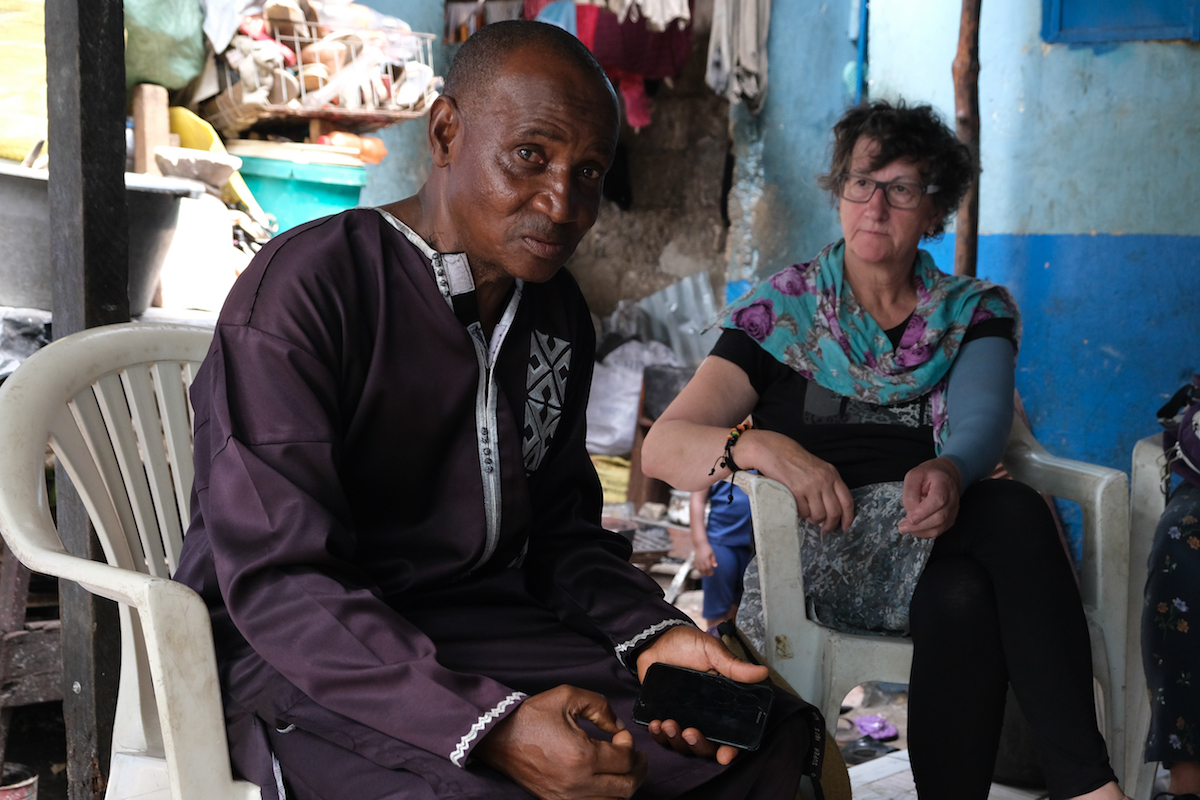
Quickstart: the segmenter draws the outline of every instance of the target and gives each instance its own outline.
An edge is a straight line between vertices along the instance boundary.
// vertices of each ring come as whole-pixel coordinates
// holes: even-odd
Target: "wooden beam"
[[[159,176],[162,174],[155,159],[154,149],[159,146],[168,146],[170,142],[169,108],[168,91],[164,87],[153,84],[139,84],[133,88],[132,106],[134,122],[134,172]]]
[[[52,322],[55,339],[83,329],[129,319],[128,282],[128,215],[124,186],[125,138],[124,14],[122,0],[45,0],[49,143],[50,267],[53,275]],[[65,582],[61,588],[64,716],[67,729],[68,789],[69,800],[99,800],[106,786],[118,681],[120,639],[115,605],[98,599],[73,583]],[[60,468],[56,483],[58,526],[68,550],[76,555],[100,559],[100,548],[78,496]]]
[[[959,139],[969,147],[973,161],[978,169],[980,162],[980,130],[978,90],[979,60],[979,27],[981,0],[963,0],[960,23],[960,33],[957,52],[952,68],[955,96],[956,133]],[[955,274],[976,276],[979,196],[979,180],[978,175],[969,188],[957,211],[956,226]]]

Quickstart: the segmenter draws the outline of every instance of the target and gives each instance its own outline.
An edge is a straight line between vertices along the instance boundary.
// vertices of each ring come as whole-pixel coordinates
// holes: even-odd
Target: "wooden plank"
[[[23,630],[31,571],[15,558],[5,541],[0,546],[0,634]],[[3,688],[0,686],[0,765],[4,763],[9,728],[11,721],[11,710],[3,701]],[[18,682],[18,678],[5,667],[9,651],[8,636],[4,635],[0,639],[0,678],[5,686]]]
[[[0,706],[11,707],[62,699],[61,625],[48,626],[8,633],[3,638],[4,655],[3,668],[3,681],[0,685]]]
[[[49,160],[49,190],[51,262],[53,277],[53,337],[58,338],[85,328],[129,320],[128,285],[128,214],[124,185],[125,144],[124,135],[125,106],[123,10],[122,0],[46,0],[46,24],[49,139],[60,157]]]
[[[170,145],[170,131],[168,105],[168,91],[163,87],[152,84],[140,84],[134,87],[133,96],[134,141],[134,172],[156,175],[162,174],[154,158],[154,147]]]
[[[128,320],[128,215],[123,178],[125,158],[124,14],[122,0],[45,0],[49,139],[54,153],[49,166],[53,332],[56,339],[85,328]],[[65,582],[60,591],[63,629],[64,719],[67,727],[68,797],[72,800],[99,800],[105,788],[118,682],[119,631],[115,605],[97,599],[75,584]],[[101,552],[83,506],[62,469],[56,479],[58,526],[70,553],[96,559]]]
[[[61,646],[63,710],[67,736],[68,800],[102,800],[107,782],[119,675],[120,653],[119,619],[116,604],[96,597],[74,582],[62,581],[60,588],[63,641]],[[99,544],[77,493],[71,488],[68,502],[64,503],[64,485],[69,484],[65,472],[57,470],[57,510],[59,529],[68,548],[75,553],[102,560]]]
[[[980,165],[980,130],[978,90],[979,60],[979,25],[981,0],[963,0],[960,23],[960,34],[957,53],[952,69],[955,93],[956,132],[959,139],[969,147],[974,165]],[[979,197],[979,178],[977,173],[957,211],[956,223],[955,274],[972,276],[976,274]]]

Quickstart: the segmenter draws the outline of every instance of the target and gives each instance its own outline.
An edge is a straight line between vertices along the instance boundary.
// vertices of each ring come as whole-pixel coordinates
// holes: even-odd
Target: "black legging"
[[[1059,800],[1092,791],[1115,779],[1104,741],[1096,723],[1089,638],[1082,604],[1071,569],[1047,505],[1035,491],[1013,480],[984,480],[964,492],[956,525],[938,538],[914,592],[910,615],[914,654],[911,677],[908,738],[915,781],[921,800],[984,800],[988,794],[997,751],[1009,682],[1030,726],[1044,770],[1051,800]]]

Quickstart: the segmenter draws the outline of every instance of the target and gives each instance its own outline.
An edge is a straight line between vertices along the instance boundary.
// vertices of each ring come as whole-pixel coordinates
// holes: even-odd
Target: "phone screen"
[[[695,727],[710,741],[747,750],[756,750],[760,745],[773,698],[772,690],[766,684],[742,684],[721,676],[656,662],[648,668],[633,710],[633,718],[636,723],[646,725],[652,720],[673,719],[684,728]]]

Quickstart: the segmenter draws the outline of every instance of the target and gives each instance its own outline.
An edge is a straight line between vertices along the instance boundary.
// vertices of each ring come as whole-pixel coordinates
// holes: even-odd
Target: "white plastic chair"
[[[36,352],[0,386],[0,437],[5,453],[0,460],[0,531],[16,556],[34,571],[74,580],[91,592],[119,603],[122,659],[107,798],[170,798],[174,800],[248,800],[261,797],[257,786],[232,779],[210,621],[204,602],[192,589],[171,580],[188,522],[192,477],[192,423],[187,391],[211,340],[212,330],[176,325],[134,323],[97,328],[71,335]],[[44,475],[47,441],[79,491],[103,547],[107,565],[71,555],[65,549],[51,518]]]
[[[1147,563],[1155,531],[1166,505],[1161,479],[1162,433],[1139,440],[1135,445],[1132,457],[1130,508],[1130,600],[1128,612],[1128,624],[1130,652],[1127,667],[1129,686],[1127,697],[1128,742],[1126,756],[1127,793],[1134,797],[1150,797],[1158,765],[1144,762],[1144,744],[1150,725],[1151,713],[1140,646],[1140,631]]]
[[[906,637],[849,635],[814,623],[806,617],[796,504],[792,495],[780,482],[739,471],[734,482],[750,495],[762,592],[767,660],[805,698],[819,707],[832,731],[836,725],[840,704],[851,688],[868,680],[908,683],[912,659],[912,642]],[[1079,503],[1082,511],[1083,551],[1081,586],[1092,641],[1093,671],[1099,690],[1101,721],[1114,769],[1120,774],[1125,770],[1127,637],[1130,616],[1128,560],[1129,550],[1128,480],[1124,472],[1052,456],[1033,437],[1027,425],[1017,417],[1011,431],[1003,463],[1013,477],[1043,493]]]

